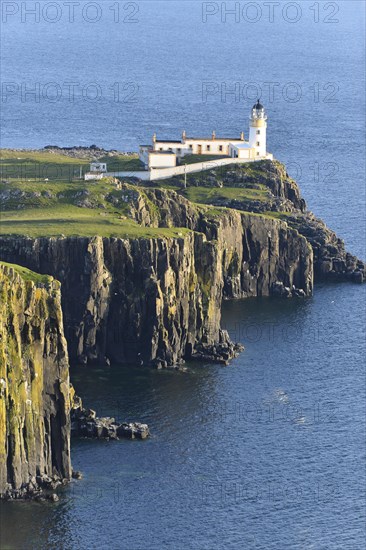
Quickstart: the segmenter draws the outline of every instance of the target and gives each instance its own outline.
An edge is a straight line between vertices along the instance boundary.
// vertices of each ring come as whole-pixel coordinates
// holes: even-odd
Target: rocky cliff
[[[282,221],[229,210],[216,213],[209,210],[205,213],[185,212],[183,219],[195,229],[178,238],[149,238],[129,239],[96,237],[92,238],[42,238],[2,237],[0,243],[2,260],[15,261],[40,273],[50,273],[62,283],[62,300],[66,334],[71,359],[83,362],[115,360],[124,363],[151,363],[160,366],[174,365],[192,357],[227,362],[237,351],[226,333],[220,330],[221,306],[222,298],[265,296],[276,293],[287,295],[311,295],[313,281],[312,250],[305,238]],[[170,219],[167,214],[159,217],[167,225]],[[182,198],[184,211],[189,208]]]
[[[349,281],[357,283],[362,283],[366,281],[366,267],[365,263],[352,254],[347,251],[343,240],[338,237],[335,232],[328,228],[324,222],[315,216],[312,212],[307,211],[302,213],[295,213],[287,214],[285,219],[288,225],[296,230],[305,237],[312,247],[314,256],[314,277],[316,281]]]
[[[57,483],[70,478],[70,408],[67,346],[63,332],[60,296],[60,284],[50,277],[42,277],[18,267],[0,264],[0,463],[0,495],[6,498],[18,498],[38,494],[40,487],[54,487]]]
[[[264,161],[245,165],[235,165],[188,176],[187,189],[179,177],[149,185],[138,182],[97,183],[98,199],[95,204],[91,201],[96,191],[90,187],[82,190],[89,203],[77,205],[81,209],[87,208],[97,217],[112,205],[121,224],[125,218],[143,228],[185,228],[171,236],[149,236],[142,231],[140,237],[38,237],[0,236],[0,259],[23,265],[39,273],[48,273],[62,282],[62,305],[70,358],[86,364],[94,361],[151,364],[161,367],[180,364],[182,360],[193,358],[226,362],[238,352],[225,332],[220,330],[221,299],[276,295],[286,296],[309,296],[313,291],[313,277],[361,282],[365,279],[365,264],[345,251],[344,243],[307,209],[298,187],[279,162]],[[199,196],[201,205],[187,199]],[[160,234],[169,235],[168,229]]]
[[[289,176],[284,165],[277,161],[262,161],[254,164],[248,164],[227,166],[188,176],[188,186],[193,187],[200,186],[210,189],[220,188],[224,191],[215,195],[207,194],[211,205],[275,217],[286,222],[289,227],[294,229],[304,236],[312,247],[314,255],[314,280],[350,281],[361,283],[366,281],[366,268],[365,263],[347,251],[343,240],[336,235],[324,222],[307,209],[306,201],[301,197],[300,190],[296,182]],[[168,204],[168,199],[162,200],[162,196],[167,191],[151,189],[147,194],[150,200],[158,204]],[[263,193],[260,199],[241,197],[240,190],[259,190]],[[182,197],[175,201],[175,212],[179,206],[180,218],[184,217],[187,207]],[[179,176],[164,181],[164,185],[173,185],[183,187],[183,177]],[[238,190],[237,196],[229,197],[224,193],[226,188]],[[192,211],[188,210],[188,218],[197,228],[197,222]],[[161,217],[160,223],[164,226],[167,219],[166,214]],[[171,221],[168,217],[168,226]]]

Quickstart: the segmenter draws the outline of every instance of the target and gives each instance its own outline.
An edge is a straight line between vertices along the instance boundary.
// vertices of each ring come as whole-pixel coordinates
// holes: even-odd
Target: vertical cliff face
[[[364,262],[346,250],[344,242],[320,219],[308,210],[297,183],[289,176],[284,165],[277,161],[267,161],[252,164],[232,165],[189,176],[189,186],[201,185],[210,190],[218,187],[226,189],[238,188],[238,195],[233,197],[224,193],[215,195],[207,194],[206,199],[213,205],[247,212],[267,214],[278,213],[285,220],[288,226],[304,236],[313,249],[315,280],[350,281],[361,283],[366,281],[366,267]],[[150,203],[157,205],[162,213],[157,222],[162,226],[174,225],[175,220],[192,229],[199,229],[203,216],[198,216],[191,203],[176,193],[166,190],[152,188],[139,195],[139,200],[131,213],[137,219],[138,209],[148,211]],[[257,189],[261,187],[267,190],[260,200],[241,196],[240,189]],[[183,188],[184,177],[176,177],[171,180],[172,184],[180,183]]]
[[[221,306],[223,297],[266,296],[277,293],[288,295],[309,295],[312,291],[312,251],[306,240],[283,222],[268,218],[228,210],[219,215],[189,216],[196,228],[180,238],[151,238],[129,239],[96,237],[92,238],[37,238],[5,237],[1,239],[1,254],[3,259],[21,264],[41,273],[50,273],[62,283],[62,302],[70,357],[85,363],[94,361],[112,360],[123,363],[149,363],[166,366],[197,356],[228,359],[233,352],[227,335],[220,331]]]
[[[12,262],[16,257],[18,262],[38,272],[54,274],[61,282],[63,290],[62,299],[70,356],[82,362],[109,359],[124,363],[132,362],[143,363],[155,362],[170,365],[178,362],[185,356],[190,356],[197,342],[211,344],[219,340],[222,273],[218,263],[217,247],[207,241],[204,235],[192,232],[181,238],[122,239],[96,237],[92,238],[40,239],[10,238],[2,240],[2,257]]]
[[[362,283],[366,281],[366,267],[365,263],[346,250],[344,241],[337,236],[334,231],[328,228],[322,220],[315,217],[311,212],[307,212],[301,215],[296,215],[292,214],[287,217],[288,224],[295,229],[306,238],[313,248],[314,260],[314,275],[316,280],[347,281]]]
[[[69,412],[70,408],[68,362],[66,342],[63,333],[59,283],[48,277],[42,277],[21,268],[0,264],[0,463],[0,495],[17,497],[30,495],[49,478],[70,479],[70,425]]]
[[[105,239],[103,243],[104,259],[113,278],[112,293],[107,324],[106,345],[107,355],[121,362],[148,362],[155,361],[170,365],[178,362],[193,350],[198,340],[212,343],[218,339],[220,317],[213,314],[216,310],[215,295],[211,295],[211,288],[204,296],[203,288],[199,283],[194,251],[198,248],[203,251],[208,245],[202,235],[191,233],[184,238],[176,239],[141,239],[137,240]],[[214,284],[221,286],[220,278],[216,277]]]
[[[267,296],[275,294],[294,295],[311,295],[313,288],[313,256],[310,244],[295,230],[289,228],[287,224],[273,219],[233,211],[226,211],[217,221],[203,220],[205,227],[205,232],[218,241],[218,246],[222,253],[222,268],[224,284],[223,292],[224,298],[241,298],[257,296]]]
[[[64,314],[64,327],[70,358],[78,357],[83,362],[85,361],[84,352],[86,348],[89,361],[100,357],[100,351],[104,346],[106,327],[105,321],[108,313],[110,294],[111,276],[104,263],[103,238],[47,238],[31,239],[14,237],[2,240],[1,259],[14,263],[18,263],[38,273],[49,273],[60,281],[62,286],[62,306]]]

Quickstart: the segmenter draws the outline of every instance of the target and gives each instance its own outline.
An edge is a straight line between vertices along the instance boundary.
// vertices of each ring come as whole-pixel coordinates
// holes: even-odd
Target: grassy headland
[[[144,190],[143,184],[138,185],[131,183],[121,188],[117,179],[111,178],[95,181],[84,181],[79,174],[88,170],[90,161],[84,154],[79,158],[56,151],[45,150],[38,151],[0,150],[0,233],[4,235],[25,235],[30,237],[49,236],[116,236],[125,238],[156,237],[174,237],[183,235],[189,230],[180,228],[162,228],[144,227],[131,218],[131,204]],[[263,216],[282,217],[279,213],[266,212],[265,206],[271,192],[263,182],[263,168],[260,163],[239,166],[227,166],[187,176],[187,188],[184,187],[184,177],[179,176],[145,185],[176,191],[192,203],[210,206],[210,215],[220,215],[226,206],[250,211],[250,204],[262,205]],[[108,171],[135,170],[141,165],[137,155],[110,154],[105,152],[97,160],[107,163]]]
[[[52,276],[46,275],[42,275],[19,265],[1,261],[0,265],[12,268],[13,270],[21,276],[23,280],[32,282],[36,284],[47,284],[51,283],[54,279]]]
[[[157,228],[143,227],[133,220],[128,218],[129,204],[133,198],[133,191],[118,189],[114,178],[86,182],[80,178],[80,166],[83,172],[89,169],[90,159],[71,157],[57,152],[41,151],[20,151],[2,150],[0,156],[1,179],[0,184],[0,233],[4,235],[25,235],[30,237],[49,236],[113,236],[125,238],[154,237],[174,237],[184,235],[188,230],[179,228]],[[98,160],[108,162],[108,170],[122,170],[135,169],[140,162],[136,155],[131,156],[117,155],[113,157],[102,157]]]

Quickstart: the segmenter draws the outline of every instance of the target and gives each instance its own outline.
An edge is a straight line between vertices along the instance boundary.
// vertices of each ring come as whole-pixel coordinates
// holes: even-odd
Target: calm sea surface
[[[254,299],[223,304],[223,324],[247,349],[230,367],[190,365],[188,373],[160,372],[140,368],[72,369],[72,381],[85,403],[100,414],[150,423],[152,438],[144,442],[73,441],[73,467],[84,472],[84,480],[70,484],[57,504],[7,503],[1,506],[1,549],[119,549],[123,550],[310,549],[363,549],[365,545],[365,295],[366,287],[333,284],[316,286],[314,297],[300,302]],[[365,259],[364,62],[364,2],[282,2],[270,20],[269,8],[262,3],[241,2],[238,22],[222,13],[221,3],[147,1],[135,3],[105,1],[76,5],[73,22],[62,1],[41,12],[39,24],[16,2],[19,12],[2,20],[2,147],[30,148],[48,145],[96,145],[136,151],[139,143],[148,142],[155,130],[159,137],[178,139],[183,128],[192,135],[226,134],[235,136],[248,129],[248,111],[260,94],[269,116],[269,150],[288,165],[290,173],[296,177],[310,208],[345,239],[348,249]],[[204,18],[205,10],[216,12]]]

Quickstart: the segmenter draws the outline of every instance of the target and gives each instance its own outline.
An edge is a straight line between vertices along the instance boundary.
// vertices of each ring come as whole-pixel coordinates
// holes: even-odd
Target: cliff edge
[[[98,237],[29,238],[23,237],[1,237],[1,255],[8,261],[15,261],[41,273],[50,273],[61,281],[65,329],[71,359],[84,363],[111,360],[121,363],[151,364],[164,367],[181,363],[185,359],[201,359],[227,363],[239,351],[220,327],[222,299],[255,296],[267,296],[281,292],[287,295],[311,295],[313,282],[312,250],[304,237],[281,221],[228,210],[213,216],[210,212],[200,218],[200,231],[191,231],[177,238],[146,238],[130,239]]]
[[[195,174],[148,183],[134,179],[121,181],[113,178],[92,182],[32,181],[11,180],[0,184],[0,196],[3,211],[0,242],[1,260],[22,265],[37,272],[50,274],[62,283],[62,306],[70,360],[81,362],[150,364],[158,367],[177,366],[188,359],[226,363],[241,350],[220,327],[222,300],[260,296],[306,297],[312,294],[314,280],[331,279],[361,282],[365,280],[365,264],[345,250],[344,243],[308,210],[296,182],[289,177],[284,166],[275,160],[227,166]]]
[[[60,290],[60,284],[51,277],[38,275],[18,266],[0,263],[0,463],[0,495],[4,498],[26,498],[39,495],[41,489],[52,489],[63,481],[69,480],[71,475],[70,454],[70,405],[68,360],[67,347],[63,332]]]

